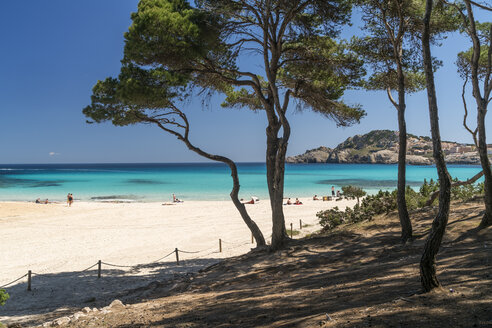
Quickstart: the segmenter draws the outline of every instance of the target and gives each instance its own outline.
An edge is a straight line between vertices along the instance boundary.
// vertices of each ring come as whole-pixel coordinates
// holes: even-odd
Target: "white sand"
[[[48,276],[33,276],[33,292],[26,292],[26,278],[5,289],[12,295],[5,307],[0,307],[0,321],[11,322],[16,316],[38,314],[62,307],[83,307],[87,298],[96,297],[97,301],[114,298],[118,289],[130,289],[145,285],[154,280],[162,280],[175,274],[198,270],[225,257],[246,253],[253,247],[250,233],[231,201],[190,201],[180,204],[164,206],[160,203],[135,203],[125,204],[77,202],[70,208],[63,204],[41,204],[10,202],[0,203],[0,239],[3,243],[0,258],[0,287],[30,271]],[[301,199],[305,205],[284,206],[287,228],[292,222],[295,230],[299,230],[299,220],[309,225],[301,230],[301,236],[319,229],[318,219],[315,214],[319,211],[336,206],[343,208],[354,205],[356,201],[314,201],[310,199]],[[181,250],[200,253],[186,254],[180,252],[180,259],[184,261],[180,267],[176,266],[174,254],[156,264],[134,268],[116,268],[103,265],[103,279],[97,279],[95,270],[80,274],[75,273],[95,264],[99,261],[128,266],[150,263],[172,252],[176,247]],[[270,241],[271,229],[271,212],[268,200],[262,200],[256,205],[246,205],[251,216],[259,226],[266,238]],[[223,240],[223,252],[219,253],[218,238]]]

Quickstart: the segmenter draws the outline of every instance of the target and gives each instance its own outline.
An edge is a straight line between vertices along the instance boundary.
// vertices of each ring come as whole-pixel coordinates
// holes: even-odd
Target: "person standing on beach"
[[[67,203],[70,208],[73,202],[73,196],[70,192],[67,196]]]
[[[332,195],[334,198],[335,194],[335,188],[333,185],[331,188]]]

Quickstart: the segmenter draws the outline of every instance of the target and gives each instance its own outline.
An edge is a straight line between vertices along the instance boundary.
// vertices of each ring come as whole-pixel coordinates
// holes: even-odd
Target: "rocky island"
[[[376,164],[396,164],[398,161],[398,131],[384,130],[374,130],[366,134],[350,137],[333,149],[324,146],[314,149],[308,150],[303,154],[286,158],[286,163],[353,163]],[[432,149],[432,142],[431,138],[408,134],[407,163],[413,165],[429,165],[433,164]],[[450,164],[479,164],[479,156],[474,145],[445,141],[441,144],[446,155],[446,161]],[[492,145],[489,145],[489,155],[492,151]]]

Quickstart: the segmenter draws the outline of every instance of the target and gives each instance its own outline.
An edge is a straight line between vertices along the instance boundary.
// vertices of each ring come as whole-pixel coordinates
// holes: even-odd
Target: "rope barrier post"
[[[293,236],[293,223],[290,223],[290,229],[291,227],[290,232],[291,236],[290,236],[292,240]]]
[[[219,251],[221,254],[222,250],[222,241],[223,240],[219,239]]]
[[[28,270],[28,275],[27,273],[28,278],[27,291],[31,291],[32,274],[32,271],[30,270]]]
[[[179,253],[178,248],[175,248],[176,260],[178,266],[179,264]]]
[[[98,279],[101,278],[101,274],[102,262],[100,259],[98,262]]]
[[[251,234],[251,242],[253,245],[254,241],[254,237],[252,232]]]
[[[299,222],[300,226],[300,230],[302,230],[302,221],[300,218]]]

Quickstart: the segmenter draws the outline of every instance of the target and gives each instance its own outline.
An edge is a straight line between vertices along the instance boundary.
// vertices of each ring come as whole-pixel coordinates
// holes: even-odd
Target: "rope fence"
[[[28,275],[29,274],[24,274],[24,275],[14,280],[13,281],[2,286],[0,286],[0,290],[1,289],[13,284],[14,283],[22,279]]]
[[[105,262],[100,260],[96,263],[83,270],[69,273],[56,273],[57,277],[77,276],[78,275],[89,271],[97,266],[97,277],[98,279],[102,277],[102,266],[105,266],[119,268],[136,268],[147,265],[158,263],[172,255],[175,254],[176,258],[176,265],[180,265],[179,253],[188,254],[197,254],[206,252],[208,253],[180,261],[189,261],[205,257],[214,254],[223,253],[223,244],[231,245],[227,250],[233,250],[246,245],[254,243],[254,237],[251,233],[251,242],[246,242],[238,243],[226,241],[222,239],[218,239],[218,252],[216,246],[211,247],[203,250],[195,251],[181,250],[177,248],[164,256],[154,261],[146,263],[133,265],[124,265]],[[36,273],[29,270],[27,273],[16,279],[4,285],[0,286],[0,289],[5,288],[27,277],[27,292],[32,290],[32,276],[48,277],[52,277],[53,274],[45,273]],[[290,236],[293,237],[293,224],[290,222]],[[302,229],[302,221],[299,219],[300,229]],[[267,239],[273,238],[271,234]],[[216,249],[210,252],[211,249]]]

